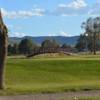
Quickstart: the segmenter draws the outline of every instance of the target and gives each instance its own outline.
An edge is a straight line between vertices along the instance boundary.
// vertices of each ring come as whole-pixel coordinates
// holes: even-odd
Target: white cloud
[[[48,34],[48,36],[56,36],[56,34],[55,33],[52,33]]]
[[[7,17],[8,18],[26,18],[36,16],[43,16],[45,14],[45,10],[44,9],[36,8],[29,10],[25,11],[27,10],[23,11],[22,10],[18,11],[7,11],[6,9],[2,8],[1,9],[1,10],[3,14],[3,16]]]
[[[36,5],[32,8],[29,10],[12,11],[9,11],[3,8],[1,8],[1,10],[3,14],[3,16],[7,17],[8,18],[29,18],[35,16],[43,16],[45,15],[50,16],[48,15],[57,16],[69,16],[84,15],[100,15],[100,9],[99,11],[100,7],[100,0],[96,0],[95,4],[90,5],[86,3],[86,0],[73,0],[72,2],[65,4],[62,3],[57,6],[56,8],[51,10],[43,9],[40,8]]]
[[[21,32],[16,32],[10,33],[9,31],[9,35],[8,33],[9,37],[22,37],[26,36],[26,34]]]
[[[71,35],[61,30],[58,34],[58,35],[62,36],[66,36],[66,37]]]
[[[46,13],[45,9],[36,8],[31,10],[33,11],[31,12],[35,12],[33,14],[33,16],[41,16],[45,15],[45,11]]]
[[[68,4],[59,4],[58,7],[63,8],[69,8],[78,9],[83,8],[87,6],[86,2],[83,0],[76,0]]]
[[[3,14],[3,16],[7,17],[8,18],[27,18],[35,16],[40,16],[47,15],[58,16],[62,15],[60,16],[66,16],[73,15],[82,14],[86,13],[86,9],[85,9],[87,5],[85,1],[83,0],[76,0],[68,4],[59,4],[58,7],[57,6],[55,11],[54,9],[50,11],[51,10],[43,9],[42,9],[36,6],[30,9],[31,10],[27,10],[13,11],[9,11],[3,8],[1,8],[1,10]]]
[[[68,4],[60,4],[59,3],[58,8],[63,9],[67,8],[68,9],[77,9],[75,10],[81,9],[87,7],[87,5],[85,1],[83,0],[76,0]]]
[[[62,31],[55,33],[51,33],[47,35],[50,36],[66,36],[64,37],[72,36],[66,32],[65,32],[61,30]]]
[[[58,15],[65,16],[69,16],[84,15],[99,16],[100,16],[100,0],[95,0],[95,3],[94,4],[90,4],[90,5],[85,2],[87,1],[83,0],[73,0],[75,1],[68,3],[70,4],[59,4],[58,7],[55,12],[57,16]]]
[[[87,6],[86,2],[83,0],[76,0],[67,5],[67,7],[74,8],[74,9],[78,9],[83,8]]]
[[[55,13],[56,15],[67,16],[71,15],[72,16],[80,15],[87,14],[88,10],[88,8],[87,3],[83,0],[73,0],[75,1],[68,3],[70,4],[59,4],[58,7],[55,11]]]

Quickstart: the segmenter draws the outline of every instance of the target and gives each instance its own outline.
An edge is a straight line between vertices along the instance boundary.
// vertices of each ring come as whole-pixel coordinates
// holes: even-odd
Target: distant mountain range
[[[26,36],[21,38],[15,37],[9,37],[9,42],[11,43],[15,43],[15,42],[19,43],[22,39],[27,38],[29,38],[33,40],[33,42],[34,42],[40,45],[45,39],[54,39],[60,44],[64,44],[65,43],[69,45],[75,45],[77,42],[79,38],[79,36],[63,37],[65,36],[44,36],[34,37],[30,36]]]

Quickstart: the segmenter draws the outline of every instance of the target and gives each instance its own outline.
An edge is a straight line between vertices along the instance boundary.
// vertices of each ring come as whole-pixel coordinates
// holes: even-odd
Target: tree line
[[[30,54],[32,53],[34,49],[42,48],[46,48],[44,49],[49,48],[60,48],[58,47],[65,48],[71,48],[71,46],[64,43],[63,45],[60,45],[59,42],[58,42],[54,39],[47,39],[42,42],[41,45],[39,45],[34,42],[33,41],[33,40],[29,38],[25,38],[21,40],[20,43],[16,43],[12,44],[10,43],[8,46],[8,55],[12,55],[23,54],[25,55]]]

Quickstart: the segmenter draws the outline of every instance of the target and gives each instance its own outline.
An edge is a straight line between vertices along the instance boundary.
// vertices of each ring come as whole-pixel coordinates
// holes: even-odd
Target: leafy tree
[[[18,54],[19,52],[18,48],[18,44],[16,43],[12,44],[9,44],[8,47],[8,54],[10,55],[14,54]]]
[[[12,45],[10,43],[8,46],[8,55],[11,55],[13,51]]]
[[[91,45],[94,55],[96,54],[96,46],[98,38],[99,37],[100,39],[100,17],[95,17],[97,18],[89,18],[86,22],[82,23],[82,28],[84,28],[86,32],[84,33],[88,34],[88,36],[90,40],[91,41],[93,42],[91,42],[92,46]]]
[[[5,67],[4,69],[7,55],[7,41],[8,43],[7,38],[8,38],[7,33],[8,33],[7,28],[4,23],[2,17],[1,10],[0,13],[0,89],[4,89],[4,71]]]
[[[18,54],[19,50],[18,49],[18,44],[16,43],[14,43],[13,48],[13,52],[14,54]]]
[[[84,34],[81,34],[75,47],[79,50],[77,51],[84,51],[82,50],[86,49],[86,38]]]
[[[52,41],[52,47],[56,48],[60,47],[59,43],[54,39]]]
[[[64,43],[61,47],[62,48],[70,48],[71,46]]]
[[[51,40],[47,39],[48,40],[44,40],[41,45],[42,48],[55,48],[59,47],[59,45],[55,39]]]
[[[36,48],[36,44],[34,44],[32,40],[28,38],[26,38],[22,40],[19,45],[19,52],[22,54],[28,54],[32,53],[34,48]]]

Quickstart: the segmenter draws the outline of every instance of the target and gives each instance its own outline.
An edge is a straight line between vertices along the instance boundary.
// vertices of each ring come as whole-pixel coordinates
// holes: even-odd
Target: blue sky
[[[99,16],[100,12],[100,0],[11,0],[0,0],[0,7],[3,14],[4,20],[9,30],[9,36],[15,36],[19,37],[26,36],[60,36],[68,36],[79,35],[83,31],[80,26],[81,26],[81,23],[91,16]]]

